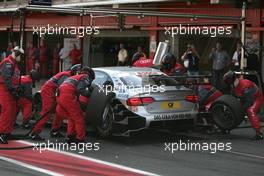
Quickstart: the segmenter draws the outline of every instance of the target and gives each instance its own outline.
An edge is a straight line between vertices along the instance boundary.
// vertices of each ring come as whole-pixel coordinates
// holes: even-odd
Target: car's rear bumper
[[[183,131],[195,125],[198,112],[194,111],[190,112],[188,112],[173,114],[175,113],[165,114],[151,115],[143,117],[135,114],[135,116],[130,116],[124,117],[124,119],[120,121],[114,123],[115,125],[115,133],[112,135],[124,136],[128,136],[132,132],[143,130],[149,128],[153,128],[174,129],[178,131]]]

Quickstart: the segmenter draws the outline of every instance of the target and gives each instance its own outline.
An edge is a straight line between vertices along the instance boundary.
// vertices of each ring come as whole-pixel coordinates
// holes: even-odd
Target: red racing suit
[[[55,131],[59,131],[61,127],[63,120],[64,119],[66,119],[67,115],[66,116],[65,112],[63,112],[59,110],[58,109],[58,113],[56,110],[56,115],[52,125],[52,130]],[[85,112],[86,108],[89,103],[90,99],[89,101],[89,98],[82,95],[80,95],[78,99],[82,110],[85,115]]]
[[[28,48],[27,51],[27,57],[26,68],[28,74],[35,66],[36,54],[36,52],[37,52],[35,47],[31,47],[33,48]]]
[[[35,133],[40,133],[42,128],[48,120],[49,120],[53,110],[56,106],[56,97],[55,95],[58,88],[64,81],[67,78],[71,76],[71,71],[64,71],[57,74],[48,80],[41,88],[42,105],[42,109],[40,113],[41,117],[42,117],[35,125],[32,131]]]
[[[145,57],[141,57],[140,59],[133,63],[133,66],[136,67],[149,67],[153,66],[153,59],[146,59]]]
[[[252,82],[246,79],[241,79],[236,87],[235,86],[234,92],[236,96],[240,97],[243,105],[243,107],[246,111],[249,119],[253,127],[256,131],[256,132],[260,132],[260,118],[258,117],[258,113],[262,105],[263,101],[263,96],[261,92],[257,86]]]
[[[64,82],[59,88],[59,94],[57,98],[57,102],[58,104],[56,108],[56,114],[60,115],[62,119],[66,117],[68,119],[67,134],[69,136],[75,136],[76,134],[76,139],[80,140],[84,140],[86,131],[85,128],[85,119],[84,114],[81,108],[80,103],[78,100],[79,95],[89,96],[89,91],[85,90],[90,86],[92,81],[90,80],[88,75],[86,74],[79,74],[81,75],[76,75],[68,78]]]
[[[0,134],[9,134],[11,133],[13,129],[13,125],[16,119],[17,105],[16,99],[17,91],[18,88],[20,83],[20,71],[16,61],[12,56],[13,55],[9,55],[7,58],[3,59],[0,63],[0,104],[1,108],[0,121]]]
[[[79,99],[80,104],[86,105],[89,104],[89,100],[90,102],[89,98],[86,97],[82,95],[81,96],[80,94]]]
[[[23,123],[29,122],[32,110],[32,97],[33,99],[32,90],[32,80],[30,76],[28,75],[25,76],[21,76],[21,88],[23,91],[23,92],[18,100],[18,107],[17,111],[18,113],[21,108],[22,112],[23,118]]]
[[[199,104],[205,107],[205,110],[209,110],[213,102],[218,98],[223,95],[222,92],[221,92],[211,85],[209,84],[205,84],[207,85],[202,85],[198,86],[198,92],[199,100]]]

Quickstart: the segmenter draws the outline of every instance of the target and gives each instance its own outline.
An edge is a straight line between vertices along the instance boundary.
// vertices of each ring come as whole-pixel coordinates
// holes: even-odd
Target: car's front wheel
[[[107,104],[104,109],[102,117],[101,122],[100,124],[96,126],[96,128],[98,132],[101,137],[107,137],[111,136],[113,127],[113,123],[114,115],[113,109],[110,104]]]

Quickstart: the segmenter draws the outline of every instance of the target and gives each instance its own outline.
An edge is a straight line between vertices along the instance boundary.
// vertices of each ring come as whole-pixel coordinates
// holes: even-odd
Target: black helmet
[[[161,68],[164,69],[169,70],[175,67],[176,61],[176,59],[174,55],[169,53],[168,53],[164,55],[161,61]]]
[[[82,65],[80,64],[77,64],[73,65],[70,69],[73,75],[74,74],[75,74],[81,71],[82,67]]]
[[[224,74],[223,79],[224,82],[228,85],[230,85],[234,83],[235,79],[235,73],[232,71],[228,71],[228,72]]]
[[[30,75],[33,82],[41,80],[40,79],[40,75],[38,71],[34,69],[33,69],[30,71]]]
[[[137,53],[133,55],[132,60],[132,65],[138,60],[142,57],[143,57],[145,56],[141,53]]]
[[[80,72],[82,74],[88,74],[91,80],[94,80],[95,78],[95,73],[93,69],[87,66],[86,66],[82,68]]]

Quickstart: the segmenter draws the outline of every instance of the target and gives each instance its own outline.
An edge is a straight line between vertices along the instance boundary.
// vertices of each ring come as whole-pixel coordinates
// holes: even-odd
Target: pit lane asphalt
[[[153,130],[141,132],[130,138],[121,138],[101,139],[92,133],[88,133],[87,142],[100,142],[100,151],[86,151],[81,155],[130,167],[137,169],[154,173],[159,175],[178,176],[176,175],[185,176],[201,175],[206,176],[229,176],[231,175],[260,176],[264,175],[264,141],[256,141],[251,139],[255,132],[250,128],[244,128],[231,131],[231,134],[215,134],[209,135],[197,132],[171,134]],[[193,151],[176,151],[172,154],[169,150],[165,151],[165,143],[179,142],[181,140],[187,142],[208,142],[206,143],[221,142],[225,143],[230,142],[232,147],[231,152],[223,152],[219,151],[214,154],[209,152]],[[40,175],[39,173],[16,165],[0,161],[0,175]],[[43,137],[49,138],[49,129],[45,129],[42,134]],[[20,129],[16,129],[14,133],[17,134],[22,134],[26,132]],[[62,139],[58,139],[56,141],[65,141]],[[51,141],[55,141],[56,139],[51,139]]]
[[[0,160],[0,175],[3,176],[37,176],[35,175],[40,176],[46,176],[46,174],[41,173],[24,167],[4,161]]]

